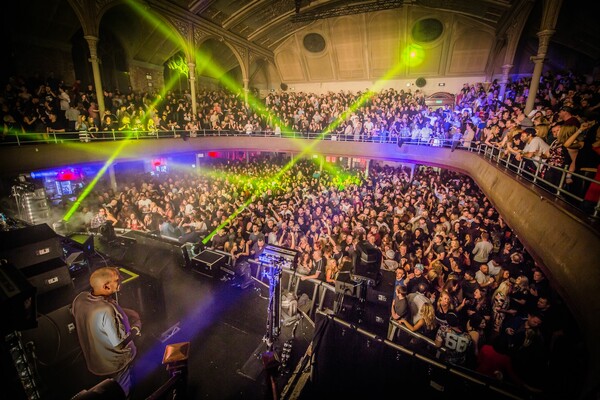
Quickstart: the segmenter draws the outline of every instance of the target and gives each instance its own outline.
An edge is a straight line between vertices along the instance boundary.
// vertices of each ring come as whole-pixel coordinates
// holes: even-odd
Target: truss
[[[317,10],[301,13],[297,13],[291,17],[291,22],[305,22],[336,17],[347,15],[366,13],[383,10],[398,8],[402,7],[405,1],[406,0],[378,0],[372,2],[356,4],[322,10]]]

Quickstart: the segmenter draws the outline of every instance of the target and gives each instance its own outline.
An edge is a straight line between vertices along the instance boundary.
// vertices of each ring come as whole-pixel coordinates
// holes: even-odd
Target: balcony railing
[[[18,133],[7,136],[0,142],[0,146],[23,146],[35,144],[55,144],[81,142],[85,143],[107,141],[132,140],[152,140],[180,138],[186,140],[194,140],[204,137],[265,137],[275,139],[290,139],[323,140],[347,142],[382,143],[398,145],[400,139],[403,144],[412,145],[454,148],[474,152],[494,163],[500,168],[504,168],[529,181],[556,197],[564,200],[583,211],[588,216],[595,219],[600,217],[600,201],[593,205],[586,204],[581,193],[577,194],[569,188],[569,181],[573,180],[583,186],[594,183],[600,185],[600,181],[569,171],[565,168],[558,168],[549,164],[544,160],[537,160],[526,158],[519,160],[513,155],[495,146],[482,143],[474,142],[467,148],[452,140],[433,137],[426,139],[414,139],[410,137],[404,137],[400,138],[394,135],[348,135],[332,133],[300,132],[287,131],[277,135],[272,131],[255,131],[248,133],[241,131],[211,130],[202,129],[194,132],[183,130],[135,131],[121,131],[117,130],[94,132],[78,132],[30,133]],[[544,179],[542,171],[553,171],[557,171],[558,183]]]

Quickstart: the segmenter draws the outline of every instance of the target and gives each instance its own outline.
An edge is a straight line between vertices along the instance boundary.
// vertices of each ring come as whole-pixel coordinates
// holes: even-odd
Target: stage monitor
[[[90,235],[77,233],[67,236],[73,246],[74,247],[82,251],[86,256],[92,256],[95,252],[94,235]]]
[[[84,254],[89,256],[94,254],[95,250],[94,241],[94,235],[89,235],[87,239],[83,242],[83,250]]]

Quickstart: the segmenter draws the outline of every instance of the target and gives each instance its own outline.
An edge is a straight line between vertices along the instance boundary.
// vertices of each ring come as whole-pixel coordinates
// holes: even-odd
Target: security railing
[[[539,159],[523,157],[518,158],[516,155],[495,146],[483,144],[479,144],[474,151],[480,154],[485,158],[496,164],[500,168],[506,169],[527,180],[558,198],[562,199],[578,207],[592,218],[598,218],[600,215],[600,200],[594,204],[588,203],[586,205],[584,191],[575,189],[576,187],[585,188],[592,184],[600,184],[600,182],[592,178],[568,170],[568,166],[562,167],[557,167],[550,164],[543,159]],[[544,178],[550,171],[554,172],[552,181]]]
[[[539,160],[523,157],[519,159],[513,154],[496,146],[474,141],[467,148],[459,141],[433,136],[429,137],[399,136],[391,134],[356,135],[352,134],[346,135],[335,132],[327,133],[286,131],[281,133],[270,131],[255,131],[249,132],[233,130],[211,130],[203,129],[195,131],[179,130],[172,129],[148,131],[134,130],[117,130],[90,132],[17,133],[7,136],[0,142],[1,146],[23,146],[33,144],[55,144],[81,142],[85,143],[107,141],[132,140],[151,140],[180,138],[184,140],[192,140],[204,137],[258,137],[315,140],[325,140],[345,142],[382,143],[397,145],[412,145],[453,148],[477,153],[494,163],[500,168],[509,170],[555,196],[569,202],[590,217],[595,219],[600,217],[600,201],[591,205],[585,201],[585,193],[571,189],[574,183],[581,187],[586,187],[592,184],[600,184],[598,180],[548,164],[545,160]],[[548,171],[556,171],[554,182],[544,178]]]

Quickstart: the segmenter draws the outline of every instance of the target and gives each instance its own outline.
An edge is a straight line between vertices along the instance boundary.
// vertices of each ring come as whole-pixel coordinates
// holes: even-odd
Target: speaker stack
[[[59,236],[46,224],[41,224],[0,232],[0,257],[17,268],[37,290],[37,294],[43,294],[58,288],[73,285],[68,267],[63,258],[62,248]]]
[[[47,197],[44,189],[36,189],[34,192],[23,193],[21,202],[23,218],[28,222],[32,224],[38,224],[48,220],[50,217],[50,207],[48,203]]]

